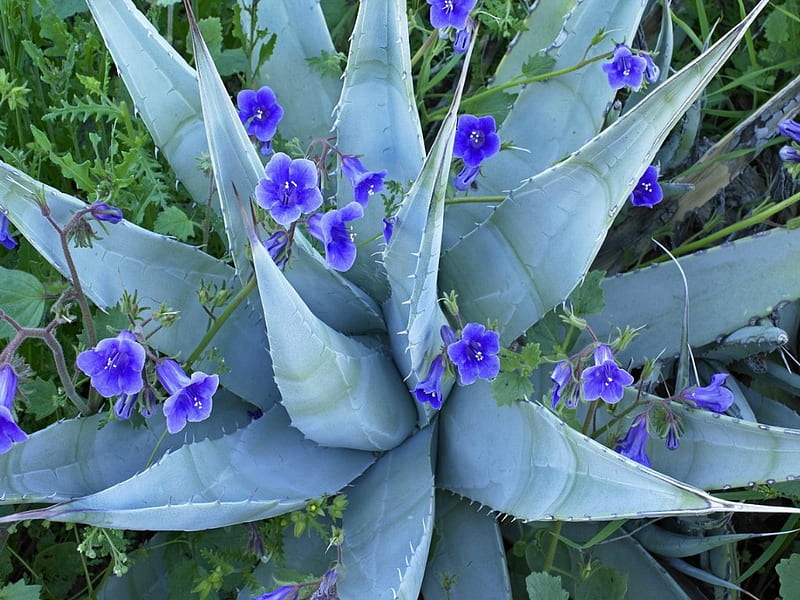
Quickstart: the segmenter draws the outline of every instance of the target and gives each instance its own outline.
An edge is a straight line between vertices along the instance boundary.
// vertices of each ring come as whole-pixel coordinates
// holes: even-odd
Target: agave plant
[[[669,51],[661,50],[661,82],[630,100],[623,115],[606,126],[606,107],[616,94],[598,60],[585,61],[587,49],[607,43],[597,56],[612,54],[613,41],[592,42],[599,30],[632,41],[647,2],[566,3],[541,1],[498,69],[492,85],[517,94],[497,133],[513,145],[468,174],[483,202],[454,202],[451,168],[459,118],[479,99],[462,99],[471,45],[440,127],[426,151],[412,86],[406,3],[400,0],[361,0],[343,79],[319,74],[307,60],[334,50],[318,0],[275,0],[258,2],[257,27],[277,34],[273,56],[261,65],[261,45],[252,48],[259,84],[269,84],[285,111],[279,130],[304,145],[333,132],[336,147],[405,187],[388,243],[381,238],[385,208],[373,200],[350,226],[361,244],[353,268],[342,274],[298,231],[284,269],[274,261],[246,204],[265,175],[264,167],[214,66],[187,3],[197,71],[189,67],[129,0],[87,0],[141,118],[195,201],[204,203],[211,183],[196,158],[209,152],[230,262],[121,220],[90,247],[72,249],[72,267],[41,207],[62,226],[87,205],[0,162],[0,203],[13,224],[48,261],[66,275],[77,271],[82,288],[100,310],[116,306],[126,295],[179,309],[180,318],[148,339],[155,349],[209,371],[216,365],[194,351],[211,344],[225,364],[211,417],[159,442],[168,425],[156,414],[143,429],[115,420],[98,429],[99,415],[64,420],[32,435],[0,458],[3,503],[48,503],[52,506],[2,517],[3,522],[35,518],[137,530],[198,530],[264,519],[301,508],[311,499],[343,491],[348,496],[337,591],[340,598],[471,598],[510,598],[510,586],[497,515],[529,521],[592,521],[744,511],[789,511],[719,500],[704,491],[794,478],[800,441],[796,432],[698,410],[679,409],[684,429],[677,452],[650,444],[651,470],[575,430],[534,397],[498,407],[488,382],[445,379],[441,409],[415,401],[415,394],[442,365],[441,329],[452,319],[438,299],[455,291],[462,322],[495,326],[502,347],[537,341],[536,325],[583,281],[610,227],[673,128],[732,52],[767,0],[681,71],[669,76]],[[679,261],[689,283],[691,314],[688,343],[706,345],[800,294],[789,259],[800,240],[795,230],[749,239]],[[607,309],[589,320],[596,337],[609,339],[616,328],[647,326],[617,357],[638,364],[663,352],[668,358],[686,351],[680,333],[684,299],[678,271],[659,266],[604,281]],[[235,301],[210,329],[196,292],[206,286],[228,290]],[[764,351],[746,345],[767,336],[778,346],[786,337],[763,329],[741,333],[743,353]],[[551,368],[540,367],[531,376],[538,396],[549,398]],[[339,208],[352,202],[352,183],[340,172],[334,194]],[[531,58],[547,59],[549,77],[523,75]],[[763,279],[751,278],[754,263]]]

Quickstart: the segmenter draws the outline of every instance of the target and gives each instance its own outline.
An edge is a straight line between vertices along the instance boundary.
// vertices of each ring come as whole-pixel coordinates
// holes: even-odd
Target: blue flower
[[[143,386],[142,370],[145,362],[145,350],[130,331],[123,330],[114,338],[102,339],[95,348],[80,353],[77,358],[77,366],[85,373],[91,377],[91,384],[103,397],[108,398],[124,394],[134,394],[140,391]]]
[[[10,250],[15,248],[18,244],[11,235],[8,230],[9,222],[8,218],[4,214],[0,212],[0,243],[6,248]]]
[[[239,117],[246,129],[248,135],[254,136],[262,142],[269,142],[276,133],[278,123],[284,114],[283,108],[278,103],[275,95],[269,86],[264,86],[256,92],[251,90],[241,90],[237,96],[237,103],[239,110]]]
[[[638,55],[646,61],[646,65],[644,73],[644,76],[647,81],[651,83],[657,83],[660,73],[660,69],[655,63],[650,55],[641,51]]]
[[[452,328],[447,325],[443,325],[440,329],[440,335],[446,347],[447,346],[456,343],[457,339],[456,335]]]
[[[119,223],[123,218],[123,214],[121,210],[104,202],[97,201],[92,204],[90,208],[90,213],[95,219],[113,224]]]
[[[336,587],[337,573],[335,569],[329,569],[323,576],[317,589],[312,595],[309,600],[339,600]]]
[[[443,400],[443,396],[441,388],[442,379],[445,371],[444,362],[444,358],[441,354],[436,356],[430,365],[427,376],[417,384],[412,392],[415,396],[416,400],[421,403],[429,402],[432,407],[437,410],[441,408]]]
[[[601,345],[596,348],[594,353],[595,365],[584,370],[582,375],[584,400],[593,400],[600,398],[606,402],[612,404],[617,403],[623,397],[624,387],[631,385],[634,381],[632,376],[616,364],[611,349],[605,345]]]
[[[666,448],[670,450],[676,450],[679,446],[679,437],[677,425],[673,423],[669,427],[666,438],[665,443]]]
[[[139,396],[139,392],[134,394],[123,394],[118,397],[113,407],[114,412],[119,419],[126,420],[130,418],[133,409]]]
[[[634,189],[630,197],[631,203],[635,206],[646,206],[650,208],[662,201],[663,197],[663,192],[661,187],[658,183],[658,169],[652,165],[647,168]]]
[[[794,141],[800,143],[800,124],[790,119],[779,121],[778,126],[779,132],[783,135],[790,138]]]
[[[299,589],[295,584],[290,586],[282,586],[268,593],[252,598],[252,600],[297,600],[299,593]]]
[[[285,227],[297,220],[301,214],[310,212],[318,208],[322,203],[322,194],[317,186],[318,176],[315,164],[306,159],[292,159],[284,153],[276,153],[265,167],[266,178],[259,181],[255,191],[257,203],[269,211],[274,220]]]
[[[460,115],[457,125],[455,136],[453,153],[455,157],[462,158],[468,167],[476,167],[485,159],[490,157],[500,150],[500,140],[497,134],[495,121],[492,116],[477,117],[469,114]]]
[[[629,47],[623,44],[618,44],[614,50],[612,62],[602,64],[602,68],[606,73],[608,78],[608,82],[612,89],[617,90],[625,86],[636,88],[641,86],[645,70],[648,65],[646,59],[640,56],[633,55]]]
[[[390,243],[393,233],[394,226],[397,221],[396,215],[391,217],[381,219],[383,223],[382,233],[386,244]]]
[[[28,437],[26,433],[22,431],[15,421],[12,414],[13,404],[17,386],[17,377],[12,367],[8,364],[0,368],[0,455],[9,451],[15,442],[18,443],[26,441]]]
[[[480,167],[478,166],[472,167],[465,165],[455,178],[453,184],[456,189],[462,191],[469,189],[472,183],[480,172]]]
[[[722,386],[729,374],[713,374],[711,383],[707,386],[703,387],[692,387],[684,389],[680,392],[679,397],[691,401],[699,408],[704,408],[716,413],[723,413],[731,406],[734,400],[733,393],[728,389]]]
[[[349,229],[346,223],[362,217],[364,213],[361,205],[354,201],[343,208],[331,210],[322,215],[318,214],[312,215],[308,220],[308,229],[309,233],[324,244],[327,264],[334,269],[340,271],[346,271],[351,268],[356,258],[357,248]]]
[[[358,158],[346,155],[342,157],[342,170],[344,175],[350,182],[354,190],[354,200],[359,203],[362,207],[366,207],[370,196],[382,190],[384,185],[384,180],[387,174],[386,170],[377,172],[366,170]]]
[[[284,230],[279,230],[268,237],[262,244],[267,250],[270,256],[278,267],[282,269],[288,261],[289,257],[289,252],[287,251],[288,241],[288,232]]]
[[[190,379],[177,362],[171,359],[166,359],[157,364],[156,371],[160,382],[170,395],[165,402],[163,409],[166,418],[168,431],[173,434],[182,430],[188,422],[199,422],[209,417],[212,409],[212,398],[217,389],[219,380],[218,375],[208,375],[202,372],[194,372]]]
[[[430,20],[433,27],[441,29],[451,26],[458,30],[464,29],[471,10],[475,7],[477,0],[426,0],[431,7],[430,12]]]
[[[469,44],[473,29],[471,20],[468,20],[466,26],[462,29],[457,30],[453,42],[453,49],[455,53],[462,54],[466,52],[469,47]]]
[[[554,382],[552,404],[552,409],[555,409],[560,401],[562,392],[563,392],[572,379],[572,371],[570,363],[566,361],[558,362],[550,376],[551,380]]]
[[[461,385],[471,385],[477,378],[492,379],[499,373],[500,365],[498,356],[499,348],[499,336],[497,332],[486,329],[483,325],[476,323],[468,323],[464,328],[461,339],[447,346],[447,352],[450,359],[457,368]]]
[[[796,149],[790,146],[783,146],[779,151],[779,155],[782,161],[786,162],[799,163],[800,161],[800,152]]]
[[[649,459],[645,451],[646,443],[648,439],[647,422],[644,414],[640,414],[634,420],[625,437],[620,440],[615,448],[615,451],[647,467],[652,467]]]

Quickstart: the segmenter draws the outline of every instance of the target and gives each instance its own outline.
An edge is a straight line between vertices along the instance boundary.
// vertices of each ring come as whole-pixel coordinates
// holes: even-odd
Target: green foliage
[[[525,579],[528,595],[531,600],[568,600],[569,596],[568,592],[563,589],[561,585],[561,577],[541,572],[532,572]]]
[[[793,553],[787,558],[781,559],[775,568],[780,578],[780,595],[784,600],[788,600],[797,596],[800,591],[800,554]]]
[[[27,272],[7,269],[0,267],[0,278],[3,282],[0,292],[0,306],[5,313],[14,319],[23,327],[37,327],[40,323],[45,309],[45,291],[41,282],[35,277]],[[14,330],[7,322],[0,322],[0,339],[9,338],[15,334]]]
[[[40,585],[27,585],[24,581],[20,580],[14,583],[9,583],[0,588],[0,600],[39,600],[41,587]]]

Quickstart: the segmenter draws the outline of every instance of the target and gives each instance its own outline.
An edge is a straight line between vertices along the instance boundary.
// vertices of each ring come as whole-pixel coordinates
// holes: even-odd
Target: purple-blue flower
[[[341,209],[331,210],[321,215],[318,213],[309,217],[307,224],[309,233],[324,244],[327,264],[332,268],[339,271],[348,271],[355,261],[357,248],[350,231],[347,222],[363,217],[363,207],[357,202],[353,201]]]
[[[455,53],[460,54],[465,53],[469,47],[469,44],[473,29],[471,21],[468,19],[467,25],[462,29],[457,30],[453,42],[453,49]]]
[[[345,176],[350,182],[354,191],[354,200],[359,203],[362,207],[366,207],[370,196],[382,190],[384,185],[384,180],[387,174],[386,170],[375,172],[366,170],[358,158],[351,156],[344,155],[342,158],[342,171]]]
[[[492,116],[477,117],[469,114],[460,115],[457,125],[455,136],[453,153],[455,157],[462,158],[468,167],[476,167],[485,159],[490,157],[500,150],[500,140],[497,134],[495,121]]]
[[[397,221],[396,215],[391,217],[381,219],[383,223],[382,232],[386,245],[390,242],[393,234],[394,226]]]
[[[138,398],[139,393],[133,394],[123,394],[118,397],[113,407],[114,412],[119,419],[124,420],[129,419]]]
[[[8,230],[9,222],[8,218],[4,214],[0,212],[0,243],[6,248],[10,250],[15,248],[18,244],[11,235]]]
[[[562,393],[572,378],[572,371],[570,363],[566,361],[562,361],[557,363],[550,377],[554,384],[552,402],[552,409],[555,409],[560,401]]]
[[[716,413],[723,413],[732,405],[734,398],[733,393],[728,389],[722,386],[729,374],[713,374],[711,383],[708,386],[700,387],[687,388],[681,391],[679,395],[681,398],[692,401],[698,408],[704,408]]]
[[[257,203],[269,211],[274,220],[285,227],[297,220],[301,214],[310,212],[318,208],[322,203],[322,194],[317,186],[318,174],[314,163],[306,159],[292,159],[284,153],[275,153],[265,168],[266,178],[259,181],[255,191]]]
[[[208,375],[200,371],[195,372],[189,378],[177,362],[171,359],[165,359],[157,365],[156,370],[160,383],[170,395],[165,402],[163,409],[166,419],[168,431],[173,434],[182,430],[188,422],[199,422],[209,417],[212,409],[212,398],[217,389],[219,380],[218,375]]]
[[[237,103],[239,110],[239,117],[246,129],[248,135],[254,136],[262,142],[269,142],[276,133],[278,123],[284,114],[284,110],[278,103],[275,95],[270,87],[264,86],[256,92],[252,90],[241,90],[237,96]]]
[[[677,429],[677,425],[671,424],[669,427],[666,438],[665,443],[666,448],[670,450],[676,450],[679,446],[679,437]]]
[[[790,138],[794,141],[800,143],[800,124],[790,119],[779,121],[778,127],[779,132],[783,135]]]
[[[486,329],[483,325],[476,323],[468,323],[464,328],[461,339],[447,346],[447,352],[450,359],[457,368],[461,385],[470,385],[478,378],[491,379],[498,375],[500,367],[499,359],[497,355],[499,351],[499,336],[497,332]]]
[[[119,223],[123,218],[122,210],[117,207],[112,206],[104,202],[97,201],[92,204],[90,208],[90,213],[95,219],[113,224]]]
[[[441,408],[443,400],[443,396],[441,388],[442,379],[445,371],[443,355],[438,354],[431,363],[426,377],[417,384],[412,392],[418,402],[422,403],[429,402],[432,407],[437,410]]]
[[[323,576],[317,589],[312,595],[309,600],[339,600],[336,587],[336,583],[338,575],[335,569],[329,569]]]
[[[631,385],[634,379],[628,372],[620,368],[616,363],[611,349],[605,345],[599,345],[594,352],[595,366],[584,369],[582,376],[583,385],[582,387],[584,399],[590,401],[599,398],[610,404],[617,403],[623,397],[624,387]]]
[[[662,201],[663,197],[663,192],[661,187],[658,182],[658,169],[651,165],[645,171],[630,196],[631,202],[634,206],[644,206],[651,208]]]
[[[655,63],[650,55],[641,51],[638,56],[642,57],[646,62],[644,76],[647,81],[651,83],[657,83],[660,73],[660,69]]]
[[[430,20],[433,27],[441,29],[451,26],[458,30],[464,29],[471,10],[475,7],[477,0],[426,0],[431,7],[430,12]]]
[[[444,325],[440,327],[440,335],[446,347],[453,344],[457,341],[456,335],[452,328],[448,325]]]
[[[615,451],[647,467],[652,467],[649,459],[645,451],[646,443],[648,439],[647,422],[643,413],[635,418],[625,437],[620,440],[615,448]]]
[[[635,55],[631,52],[630,48],[623,44],[618,44],[614,51],[612,61],[602,65],[602,69],[607,73],[608,82],[612,89],[617,90],[627,86],[634,88],[638,88],[641,86],[644,74],[647,67],[647,61],[643,57]]]
[[[289,252],[287,251],[288,243],[288,232],[284,230],[280,230],[270,235],[262,244],[267,250],[270,256],[278,267],[282,269],[286,264],[289,258]]]
[[[465,165],[462,169],[456,176],[453,183],[456,190],[463,191],[469,189],[472,183],[480,172],[480,167],[478,166],[472,167]]]
[[[298,586],[294,585],[282,586],[268,593],[252,598],[252,600],[297,600],[299,592]]]
[[[791,162],[796,163],[800,162],[800,153],[797,149],[790,146],[783,146],[779,151],[779,155],[782,161],[787,162]]]
[[[0,455],[10,450],[14,443],[25,442],[28,438],[27,434],[18,426],[13,417],[12,411],[17,385],[17,377],[11,365],[6,364],[0,370]]]
[[[108,398],[124,394],[135,394],[143,388],[142,370],[145,362],[145,351],[142,345],[137,342],[135,336],[129,331],[123,330],[114,338],[107,338],[100,341],[95,348],[80,353],[77,358],[77,366],[85,373],[91,377],[91,384],[103,397]]]

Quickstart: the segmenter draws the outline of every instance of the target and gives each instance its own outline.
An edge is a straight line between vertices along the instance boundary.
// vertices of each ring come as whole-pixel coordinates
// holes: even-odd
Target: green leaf
[[[398,598],[417,599],[421,587],[433,530],[434,501],[433,450],[435,424],[425,428],[391,452],[385,454],[347,491],[348,503],[342,526],[345,532],[342,560],[346,566],[336,587],[343,598],[369,598],[377,600]],[[377,588],[376,582],[383,582]]]
[[[26,412],[29,411],[33,413],[34,417],[38,420],[48,417],[56,411],[61,405],[61,401],[55,383],[51,380],[45,380],[37,378],[21,384],[20,390],[26,401]]]
[[[624,600],[626,593],[628,576],[614,569],[602,567],[592,569],[587,577],[581,580],[576,584],[575,593],[576,600]]]
[[[0,267],[0,309],[6,314],[12,318],[22,327],[40,327],[44,311],[44,300],[45,292],[44,287],[38,279],[32,275],[23,271],[13,270]],[[15,330],[3,320],[0,324],[0,339],[9,339],[15,334]]]
[[[538,572],[533,572],[528,575],[525,580],[527,592],[530,600],[569,600],[569,594],[563,589],[560,576],[553,576],[548,573]]]
[[[570,294],[570,298],[574,314],[583,317],[598,314],[602,311],[605,306],[602,284],[605,275],[605,271],[590,271],[578,287]]]
[[[200,33],[212,57],[217,56],[221,53],[223,36],[221,21],[219,17],[207,17],[198,20],[197,25]]]
[[[24,580],[20,580],[14,583],[10,583],[0,588],[0,600],[39,600],[42,585],[29,585],[24,582]]]
[[[170,206],[159,214],[154,224],[154,232],[175,236],[180,241],[184,242],[193,234],[195,225],[181,209],[175,206]]]
[[[498,406],[509,406],[515,402],[521,400],[529,400],[534,391],[534,386],[528,378],[512,372],[501,372],[491,383],[491,392],[494,399]]]
[[[769,0],[762,0],[750,14],[711,48],[653,91],[639,104],[562,162],[532,178],[520,189],[513,192],[475,229],[442,254],[441,288],[459,290],[459,304],[465,320],[480,322],[497,318],[502,343],[507,344],[525,331],[555,305],[563,301],[585,275],[615,217],[671,128],[692,103],[731,54],[749,26]],[[471,277],[462,277],[467,270]]]
[[[423,597],[427,600],[449,600],[455,598],[480,598],[496,600],[511,600],[511,590],[503,541],[498,523],[495,519],[478,511],[465,500],[445,492],[437,491],[434,537],[422,586]]]
[[[532,77],[549,73],[553,71],[556,64],[556,59],[553,57],[541,51],[535,54],[530,55],[522,66],[522,74],[526,77]]]
[[[785,600],[789,600],[796,597],[800,591],[800,554],[792,553],[788,559],[784,558],[776,565],[775,569],[779,576],[780,580],[780,591],[781,597]]]

